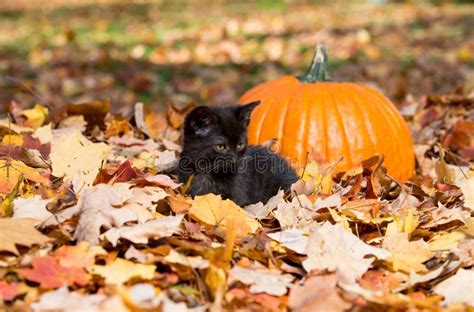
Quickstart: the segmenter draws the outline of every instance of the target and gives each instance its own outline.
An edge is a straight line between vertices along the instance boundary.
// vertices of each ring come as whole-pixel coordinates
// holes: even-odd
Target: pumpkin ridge
[[[350,101],[353,107],[355,112],[358,112],[358,115],[362,116],[362,120],[361,127],[364,133],[363,133],[362,137],[368,138],[370,143],[369,145],[371,150],[371,154],[374,154],[376,151],[376,143],[370,133],[369,129],[372,129],[371,121],[367,113],[360,105],[356,105],[356,103],[363,103],[366,101],[360,96],[360,92],[356,92],[356,89],[352,88],[349,93],[353,96],[351,97],[352,101]],[[366,148],[365,142],[363,142],[363,146]],[[362,152],[363,154],[363,149]]]
[[[265,103],[266,107],[261,107],[260,110],[265,109],[265,113],[261,113],[257,115],[261,116],[261,117],[257,126],[256,127],[256,139],[255,144],[259,144],[260,142],[260,137],[263,124],[265,120],[265,118],[264,117],[271,108],[273,102],[273,98],[269,98],[268,101],[266,98]],[[256,92],[253,94],[248,95],[250,96],[246,96],[242,99],[247,99],[248,97],[248,101],[256,100],[261,97],[261,98],[265,98],[265,96],[271,94],[271,88],[267,88],[265,89],[264,89],[259,92]],[[258,112],[259,107],[257,106],[255,110],[252,114],[253,116],[255,112]],[[269,101],[272,100],[272,102]]]
[[[385,102],[379,98],[374,96],[374,92],[369,92],[370,97],[374,103],[374,105],[371,105],[378,113],[379,118],[382,119],[383,123],[386,127],[387,131],[391,133],[390,137],[397,138],[399,134],[398,134],[393,124],[387,115]],[[397,150],[396,146],[392,142],[382,141],[386,143],[379,145],[383,148],[378,150],[378,152],[383,154],[385,164],[387,168],[392,166],[392,161],[390,161],[390,157],[387,162],[387,155],[390,154],[393,158],[393,164],[395,167],[397,163],[401,163],[400,154]],[[356,86],[366,92],[367,88],[362,86],[358,85]],[[367,100],[367,93],[362,92]]]
[[[304,109],[304,113],[306,114],[304,117],[304,129],[306,129],[309,127],[310,117],[310,110],[308,109],[310,102],[309,104],[310,99],[308,95],[309,94],[308,90],[311,90],[311,88],[306,88],[308,87],[303,86],[304,90],[303,97],[304,95],[303,102],[305,106]],[[303,151],[308,151],[308,141],[309,131],[304,131],[303,136]]]
[[[268,117],[272,114],[278,117],[278,123],[280,123],[280,118],[281,114],[276,114],[276,109],[284,110],[284,106],[278,103],[279,98],[276,95],[272,94],[268,96],[272,101],[267,103],[274,103],[269,105],[269,109],[265,112],[265,119],[261,127],[262,127],[259,134],[258,142],[263,143],[264,141],[276,138],[280,138],[279,128],[277,127],[278,133],[272,133],[271,136],[265,135],[265,131],[263,129],[267,128],[268,129],[275,129],[274,124],[276,121]],[[285,93],[292,94],[293,90],[287,90],[287,83],[281,83],[280,90],[279,88],[280,93]],[[281,105],[274,105],[279,104]],[[277,106],[277,108],[274,107]],[[286,110],[285,113],[286,115]]]
[[[399,114],[398,110],[387,98],[380,94],[375,90],[371,89],[372,92],[380,101],[387,102],[391,105],[385,107],[387,107],[388,114],[391,116],[392,123],[396,126],[396,129],[398,136],[403,136],[407,138],[401,141],[401,146],[398,148],[404,152],[402,153],[398,153],[401,163],[410,163],[410,171],[409,175],[413,174],[414,166],[414,154],[409,152],[413,150],[413,145],[411,135],[408,129],[403,126],[404,121],[402,116]],[[404,171],[403,178],[409,178],[409,176],[406,176]]]
[[[344,155],[341,156],[346,157],[348,158],[346,159],[349,164],[352,164],[352,160],[350,154],[350,150],[349,146],[348,135],[345,128],[345,125],[342,119],[338,105],[337,99],[334,95],[333,92],[328,92],[332,100],[334,105],[334,109],[336,113],[336,118],[340,127],[341,127],[343,136],[343,140],[342,151]],[[337,91],[337,87],[331,84],[328,84],[328,88],[332,91]],[[339,159],[334,159],[334,161],[339,161]]]
[[[301,85],[297,85],[294,89],[291,95],[292,95],[287,103],[285,113],[281,119],[283,122],[282,127],[280,127],[282,135],[280,144],[282,147],[282,151],[284,147],[285,146],[284,142],[286,137],[284,132],[289,133],[286,131],[287,121],[287,117],[291,107],[292,103],[295,99],[297,93],[302,91]],[[296,162],[300,162],[300,158],[299,160],[297,156]],[[293,162],[293,159],[289,161]]]

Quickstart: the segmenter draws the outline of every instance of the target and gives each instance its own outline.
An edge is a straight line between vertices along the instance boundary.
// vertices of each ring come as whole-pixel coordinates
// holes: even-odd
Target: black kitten
[[[201,195],[209,193],[219,194],[234,201],[241,206],[252,204],[260,201],[265,203],[281,189],[287,190],[291,184],[297,181],[297,176],[288,164],[283,158],[263,147],[247,145],[247,129],[252,111],[260,102],[256,101],[246,105],[236,105],[228,107],[198,107],[191,111],[186,117],[184,125],[184,145],[178,167],[180,183],[187,183],[192,175],[192,178],[188,193],[192,195]]]

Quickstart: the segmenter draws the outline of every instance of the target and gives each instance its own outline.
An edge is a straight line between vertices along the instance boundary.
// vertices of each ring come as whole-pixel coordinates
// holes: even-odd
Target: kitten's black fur
[[[178,168],[180,182],[186,184],[192,175],[191,184],[187,192],[192,195],[201,195],[209,193],[219,194],[234,201],[241,206],[252,204],[260,201],[265,203],[281,189],[287,190],[291,184],[297,181],[297,176],[286,161],[278,155],[261,146],[247,146],[247,129],[252,111],[260,102],[256,101],[246,105],[236,105],[228,107],[209,107],[201,106],[196,108],[187,115],[184,124],[184,146],[181,155]]]

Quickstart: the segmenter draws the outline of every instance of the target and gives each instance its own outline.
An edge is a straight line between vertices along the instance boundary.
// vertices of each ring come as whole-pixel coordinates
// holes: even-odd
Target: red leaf
[[[18,271],[20,275],[29,280],[40,283],[40,287],[45,288],[57,288],[66,285],[71,286],[74,284],[85,286],[89,280],[89,276],[83,268],[75,267],[70,267],[66,268],[60,265],[56,259],[50,256],[46,256],[44,257],[37,257],[32,260],[33,269],[19,269]]]
[[[24,287],[24,284],[16,283],[9,284],[4,281],[0,281],[0,299],[2,299],[6,301],[10,301],[14,299],[19,295],[26,292],[26,287]]]

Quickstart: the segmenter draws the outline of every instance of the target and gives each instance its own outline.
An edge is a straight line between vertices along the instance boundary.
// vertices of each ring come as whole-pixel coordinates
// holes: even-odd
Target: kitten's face
[[[259,103],[259,101],[244,105],[238,105],[227,107],[197,107],[186,116],[184,127],[184,153],[194,163],[196,168],[218,173],[229,173],[233,172],[243,155],[247,146],[247,129],[252,111]]]

